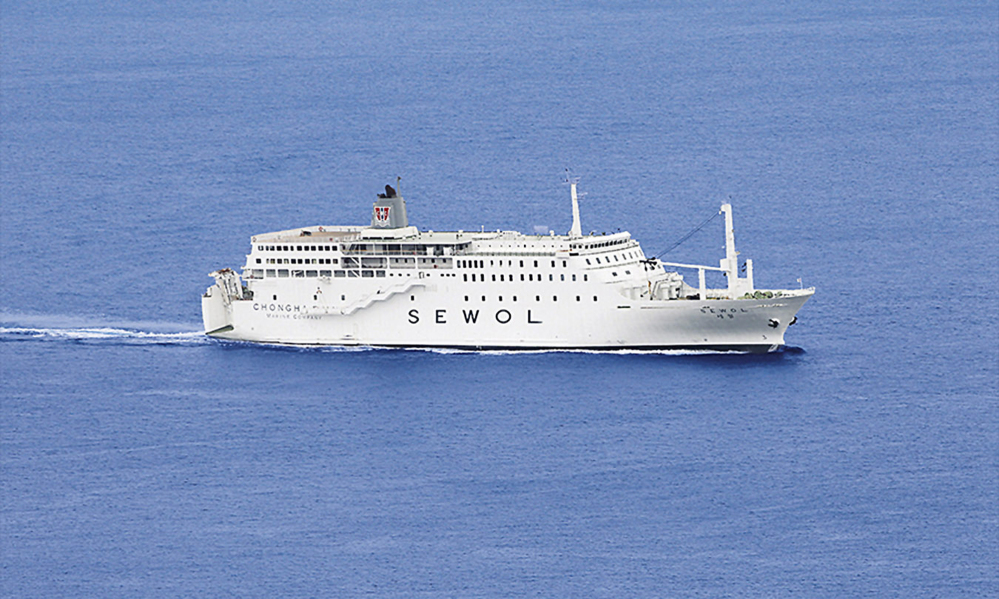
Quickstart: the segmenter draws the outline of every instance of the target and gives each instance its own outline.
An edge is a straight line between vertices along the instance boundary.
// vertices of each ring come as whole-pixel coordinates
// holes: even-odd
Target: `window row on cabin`
[[[481,259],[467,259],[455,261],[459,268],[485,268],[487,260]],[[488,266],[491,267],[497,266],[501,267],[506,266],[512,268],[514,261],[507,259],[504,266],[504,260],[499,260],[488,260]],[[518,260],[520,268],[525,267],[525,260]],[[567,261],[563,259],[560,264],[563,268],[567,267]],[[533,260],[533,267],[539,267],[539,260]],[[556,268],[556,260],[551,260],[551,267]]]
[[[343,268],[356,268],[365,267],[376,268],[395,267],[412,268],[417,265],[422,267],[435,268],[441,267],[450,268],[449,260],[442,258],[392,258],[388,259],[383,257],[343,257]],[[255,264],[304,264],[335,265],[339,263],[339,259],[335,258],[255,258]]]
[[[251,279],[272,278],[311,278],[322,277],[345,278],[382,278],[386,277],[386,271],[382,270],[310,270],[288,269],[252,269],[244,272],[244,278]]]
[[[536,294],[535,299],[536,302],[542,302],[542,296]],[[576,295],[574,300],[578,302],[582,301],[582,296]],[[504,300],[504,296],[497,296],[497,301],[502,303]],[[555,295],[552,298],[552,302],[558,302],[559,296]],[[487,296],[484,295],[480,297],[482,302],[487,302]],[[467,295],[463,297],[465,302],[469,302],[471,297]],[[518,296],[512,296],[512,302],[518,302]],[[592,297],[592,301],[597,302],[599,297],[595,295]],[[415,298],[415,296],[411,296],[411,298]]]
[[[464,282],[487,282],[487,275],[480,273],[462,274]],[[527,273],[518,275],[521,282],[543,282],[542,274]],[[514,274],[491,274],[491,282],[516,282]],[[548,274],[548,282],[555,282],[554,274]],[[566,281],[566,274],[560,274],[560,281]],[[577,281],[577,274],[571,274],[571,281]],[[583,281],[588,281],[588,275],[583,273]]]
[[[337,251],[337,245],[299,245],[295,246],[287,245],[257,245],[257,251]]]
[[[458,248],[454,246],[442,245],[389,245],[348,243],[340,247],[336,245],[315,245],[311,244],[301,245],[256,245],[258,251],[280,252],[299,251],[321,251],[325,252],[340,251],[347,253],[382,254],[391,255],[427,255],[429,250],[432,255],[440,256],[445,254],[446,249],[452,252],[465,247]]]
[[[623,244],[628,243],[632,240],[628,239],[618,239],[615,240],[597,243],[574,243],[570,245],[570,249],[584,249],[586,250]]]
[[[585,259],[587,265],[594,265],[593,259],[596,264],[611,264],[611,257],[616,263],[620,262],[622,257],[626,260],[638,259],[641,255],[636,251],[630,251],[619,254],[614,254],[602,257],[586,258]],[[467,259],[456,261],[458,268],[486,268],[486,260],[474,259]],[[491,267],[497,266],[504,267],[504,260],[488,260],[488,266]],[[525,268],[525,260],[517,260],[519,267]],[[557,260],[551,260],[550,262],[552,269],[556,267]],[[505,266],[513,266],[513,260],[506,260]],[[539,260],[533,260],[533,267],[539,267]],[[567,260],[560,260],[563,268],[567,267]]]
[[[315,258],[266,258],[266,264],[338,264],[338,259],[334,258],[331,259],[327,258],[313,259]],[[260,258],[256,258],[256,264],[262,264],[262,259]]]
[[[413,276],[413,273],[401,273],[397,274],[383,270],[309,270],[287,269],[250,269],[243,271],[243,278],[248,279],[279,278],[313,278],[317,277],[350,278],[383,278],[387,276],[392,277],[396,276],[401,277]],[[443,272],[438,272],[436,276],[447,278],[456,276],[456,274]]]
[[[611,262],[610,258],[613,257],[615,262],[620,262],[619,255],[617,254],[611,254],[613,255],[603,257],[606,264],[610,264]],[[631,259],[636,259],[638,256],[637,252],[627,252],[622,254],[626,260]],[[602,264],[601,257],[595,257],[594,259],[597,265]],[[590,258],[586,258],[586,265],[592,265]]]

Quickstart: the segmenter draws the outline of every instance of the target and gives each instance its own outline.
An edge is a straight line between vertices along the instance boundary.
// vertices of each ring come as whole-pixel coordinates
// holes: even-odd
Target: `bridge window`
[[[281,278],[285,278],[289,277],[289,271],[286,269],[279,269],[278,272],[278,277]]]

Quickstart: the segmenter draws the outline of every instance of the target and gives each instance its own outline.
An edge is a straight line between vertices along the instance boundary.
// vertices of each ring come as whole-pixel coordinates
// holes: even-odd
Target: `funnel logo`
[[[375,217],[377,223],[382,225],[387,224],[389,219],[390,207],[386,206],[382,207],[377,206],[373,208]]]

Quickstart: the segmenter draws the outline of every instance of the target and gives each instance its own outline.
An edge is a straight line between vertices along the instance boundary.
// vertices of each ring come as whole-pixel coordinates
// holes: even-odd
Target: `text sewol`
[[[481,321],[489,320],[489,316],[481,315],[480,310],[474,310],[462,309],[460,317],[451,317],[446,309],[435,309],[425,321],[437,324],[444,324],[455,321],[467,324],[477,324]],[[495,322],[502,324],[509,324],[513,319],[513,315],[509,310],[501,309],[491,315]],[[417,324],[421,322],[421,315],[418,309],[411,309],[408,313],[408,323]],[[529,308],[526,312],[526,324],[543,324],[533,313]]]

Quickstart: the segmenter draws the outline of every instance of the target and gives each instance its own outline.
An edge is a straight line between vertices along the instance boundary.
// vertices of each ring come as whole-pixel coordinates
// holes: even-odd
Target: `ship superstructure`
[[[745,261],[746,276],[741,278],[730,204],[720,206],[725,218],[726,254],[717,267],[665,262],[647,256],[628,232],[582,236],[575,182],[571,184],[573,223],[567,235],[526,235],[515,231],[443,232],[421,231],[408,223],[405,202],[390,185],[374,204],[370,226],[311,226],[255,236],[240,275],[228,268],[213,272],[216,281],[202,297],[205,333],[216,338],[281,344],[502,349],[698,349],[772,352],[784,344],[784,333],[814,289],[756,290],[751,260]],[[708,289],[705,271],[720,271],[728,278],[725,289]],[[697,285],[687,285],[679,270],[697,271]]]

